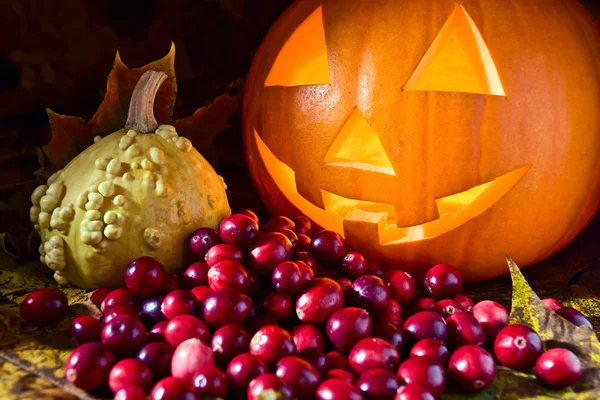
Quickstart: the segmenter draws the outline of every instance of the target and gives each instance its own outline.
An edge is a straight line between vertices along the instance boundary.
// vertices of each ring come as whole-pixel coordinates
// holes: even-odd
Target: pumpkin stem
[[[168,76],[164,72],[160,72],[149,70],[144,73],[140,78],[133,91],[130,102],[127,120],[125,126],[126,129],[132,129],[138,133],[150,133],[155,131],[158,126],[153,109],[155,98],[159,88]]]

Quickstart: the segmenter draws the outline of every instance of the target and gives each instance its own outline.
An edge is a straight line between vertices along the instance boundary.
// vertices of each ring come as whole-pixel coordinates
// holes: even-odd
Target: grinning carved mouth
[[[507,173],[493,180],[456,194],[435,199],[439,217],[432,221],[408,227],[399,227],[395,224],[394,205],[390,204],[364,201],[346,198],[337,194],[321,190],[325,209],[319,208],[300,195],[297,190],[294,171],[276,157],[254,129],[254,136],[258,151],[269,174],[285,196],[299,211],[325,228],[344,233],[345,225],[367,224],[376,225],[379,245],[387,245],[431,239],[458,228],[494,205],[517,184],[529,170],[532,165],[527,165]]]

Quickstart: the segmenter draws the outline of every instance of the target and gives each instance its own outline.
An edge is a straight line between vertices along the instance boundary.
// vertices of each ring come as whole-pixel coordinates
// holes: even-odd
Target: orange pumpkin
[[[246,153],[252,179],[270,211],[288,215],[305,214],[318,225],[343,233],[349,246],[392,267],[407,269],[420,277],[433,263],[446,262],[459,266],[467,280],[480,280],[508,273],[503,254],[508,253],[522,266],[531,265],[560,250],[581,231],[600,205],[600,30],[597,21],[576,0],[439,0],[421,1],[399,0],[296,1],[272,27],[256,55],[245,87],[244,132]]]

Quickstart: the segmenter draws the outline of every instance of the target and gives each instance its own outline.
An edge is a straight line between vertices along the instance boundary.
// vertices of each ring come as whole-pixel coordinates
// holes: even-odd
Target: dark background
[[[38,148],[49,142],[50,134],[45,107],[51,107],[55,111],[90,119],[104,96],[106,81],[118,49],[124,62],[130,67],[138,67],[163,56],[168,52],[172,40],[176,46],[176,71],[179,87],[174,119],[190,116],[196,108],[209,104],[219,95],[227,91],[238,93],[243,89],[243,80],[255,51],[267,30],[293,0],[64,0],[58,1],[22,0],[0,1],[0,232],[10,232],[5,241],[9,250],[26,258],[30,226],[28,213],[30,192],[38,183],[33,173],[45,162]],[[247,175],[242,149],[239,113],[232,118],[232,127],[214,140],[212,147],[204,154],[227,180],[232,208],[244,207],[261,208],[260,202]],[[600,0],[582,0],[584,4],[600,19]],[[591,227],[598,233],[599,222],[597,217]]]

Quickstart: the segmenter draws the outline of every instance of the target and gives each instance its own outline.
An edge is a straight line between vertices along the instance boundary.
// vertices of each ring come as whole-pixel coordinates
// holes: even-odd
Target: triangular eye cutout
[[[395,176],[395,172],[376,132],[358,109],[359,108],[355,108],[329,150],[325,158],[325,163],[353,168],[373,171]]]
[[[319,6],[308,18],[301,23],[284,44],[276,58],[263,86],[293,86],[331,84],[322,12],[322,6]]]
[[[472,93],[490,95],[505,96],[505,92],[490,53],[477,27],[462,5],[458,5],[437,36],[405,86],[403,90],[438,91]]]

